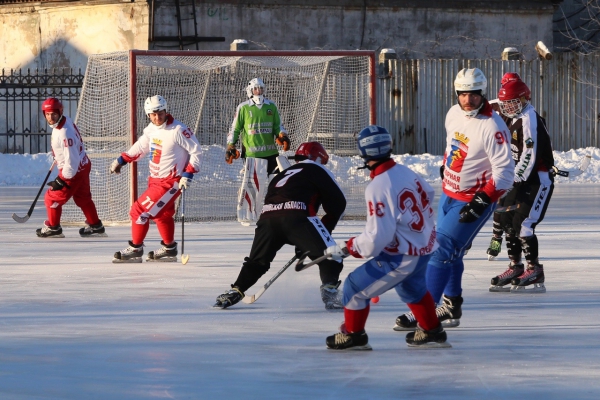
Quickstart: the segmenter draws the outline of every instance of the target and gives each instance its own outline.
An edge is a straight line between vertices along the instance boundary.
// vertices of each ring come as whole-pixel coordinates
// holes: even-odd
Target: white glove
[[[180,189],[184,189],[187,190],[191,184],[192,180],[192,177],[184,176],[183,175],[180,179],[179,184]],[[186,174],[185,172],[184,174]],[[190,173],[189,175],[191,175]]]
[[[111,165],[110,168],[111,175],[113,173],[120,174],[121,169],[123,165],[119,161],[119,159],[115,159]]]
[[[350,255],[348,250],[346,246],[345,245],[342,247],[337,244],[329,247],[325,250],[324,254],[330,254],[329,260],[330,259],[336,261],[340,261]]]

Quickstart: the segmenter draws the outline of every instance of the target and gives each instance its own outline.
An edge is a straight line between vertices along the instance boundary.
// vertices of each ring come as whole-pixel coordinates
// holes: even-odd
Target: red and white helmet
[[[531,91],[525,83],[519,79],[506,82],[500,89],[498,95],[500,111],[509,118],[513,118],[522,112],[523,107],[528,103],[531,98]]]
[[[329,158],[328,154],[323,146],[319,142],[313,141],[311,142],[305,142],[300,145],[296,151],[294,158],[296,161],[300,161],[308,159],[326,166]]]
[[[42,104],[41,109],[44,115],[48,112],[54,112],[52,111],[58,112],[62,117],[63,111],[63,106],[61,102],[57,98],[53,97],[48,97]]]
[[[502,86],[509,82],[516,81],[521,81],[521,79],[518,73],[514,72],[508,72],[504,74],[501,80],[501,86]]]

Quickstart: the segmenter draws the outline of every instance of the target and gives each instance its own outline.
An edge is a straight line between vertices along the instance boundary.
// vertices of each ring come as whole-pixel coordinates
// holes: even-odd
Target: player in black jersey
[[[507,249],[510,262],[508,269],[501,274],[491,279],[490,292],[545,292],[543,267],[538,260],[538,241],[534,230],[544,217],[554,189],[553,169],[554,161],[551,143],[545,121],[529,102],[531,98],[531,93],[528,87],[516,73],[506,73],[498,94],[498,108],[511,133],[511,147],[515,164],[514,188],[501,200],[500,206],[518,205],[515,210],[502,213],[495,213],[493,231],[494,235],[488,253],[490,260],[498,254],[502,240],[502,232],[505,232]],[[526,267],[521,260],[522,253],[525,257]]]
[[[321,257],[326,248],[335,244],[331,234],[345,210],[346,199],[332,173],[324,167],[330,157],[319,142],[307,142],[301,144],[293,157],[297,163],[276,175],[269,184],[262,211],[258,221],[250,254],[245,260],[237,279],[225,293],[217,297],[214,307],[227,308],[239,302],[244,297],[244,293],[260,279],[268,270],[278,251],[286,244],[296,246],[296,255],[309,251],[308,258],[315,259]],[[325,260],[319,264],[321,283],[321,295],[327,309],[342,309],[339,275],[343,267],[342,261]],[[321,205],[325,213],[321,218],[316,216]]]

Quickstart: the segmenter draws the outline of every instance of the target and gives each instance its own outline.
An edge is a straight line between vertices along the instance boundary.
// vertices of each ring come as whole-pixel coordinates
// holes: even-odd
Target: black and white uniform
[[[330,235],[345,211],[346,199],[332,173],[323,166],[310,160],[305,160],[290,167],[275,176],[269,184],[262,212],[258,221],[250,254],[245,260],[239,275],[234,285],[244,292],[256,283],[261,276],[267,272],[278,251],[286,244],[294,246],[301,252],[310,251],[308,257],[314,259],[322,256],[327,247],[336,244]],[[335,284],[343,267],[341,262],[326,260],[319,263],[320,277],[323,284]],[[321,218],[316,216],[321,205],[325,213]]]
[[[519,115],[514,118],[508,118],[502,115],[512,136],[511,143],[512,154],[515,161],[515,175],[513,188],[502,201],[502,205],[520,204],[519,208],[513,211],[499,214],[502,228],[506,234],[508,253],[510,259],[514,261],[520,261],[522,251],[528,263],[537,262],[538,254],[538,242],[535,233],[536,226],[543,220],[554,189],[553,176],[550,172],[554,163],[552,147],[545,121],[535,110],[531,104],[527,104]]]

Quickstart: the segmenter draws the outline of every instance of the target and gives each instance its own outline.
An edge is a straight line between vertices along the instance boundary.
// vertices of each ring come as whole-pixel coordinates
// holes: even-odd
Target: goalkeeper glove
[[[225,153],[225,159],[228,164],[232,164],[233,160],[233,159],[237,159],[240,157],[240,153],[236,148],[234,144],[228,144],[227,149]]]
[[[283,150],[286,151],[288,151],[290,147],[291,142],[287,135],[283,133],[280,133],[278,138],[276,138],[276,143],[281,146],[283,146]]]

